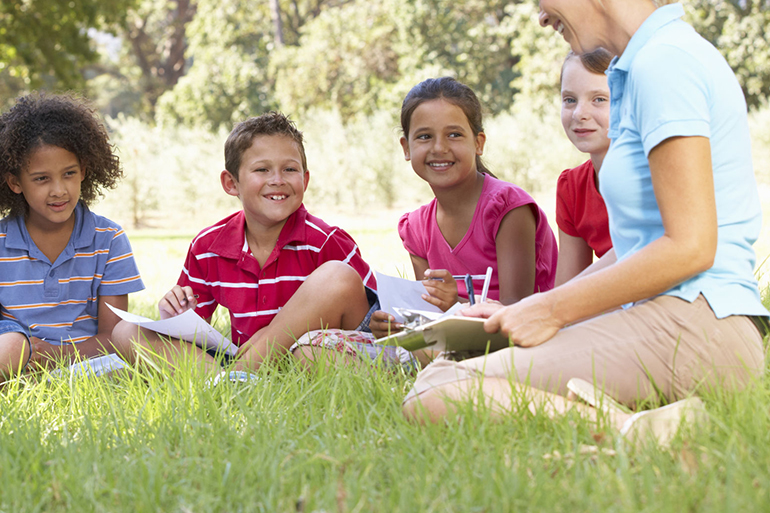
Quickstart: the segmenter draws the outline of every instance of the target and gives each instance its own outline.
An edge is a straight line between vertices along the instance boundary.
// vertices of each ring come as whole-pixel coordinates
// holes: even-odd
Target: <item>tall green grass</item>
[[[739,395],[716,390],[705,397],[710,423],[690,427],[669,450],[629,447],[604,424],[596,426],[574,416],[556,419],[519,412],[497,423],[461,404],[459,420],[436,426],[417,426],[404,421],[399,406],[414,377],[394,373],[322,368],[312,375],[287,364],[262,369],[259,385],[206,387],[206,378],[190,364],[173,374],[146,368],[113,379],[23,378],[0,388],[0,512],[35,511],[442,511],[591,510],[624,511],[762,511],[770,496],[770,382],[764,380]],[[135,241],[143,256],[182,255],[187,246],[160,251],[157,238]],[[155,296],[133,301],[131,311],[156,318]],[[214,322],[225,333],[230,326],[223,311]]]
[[[602,422],[598,427],[573,415],[555,419],[522,411],[494,423],[485,412],[471,412],[469,404],[460,404],[457,418],[444,424],[425,426],[411,424],[402,417],[399,404],[414,378],[382,370],[360,371],[323,365],[310,374],[285,361],[260,371],[257,385],[222,385],[208,389],[205,377],[191,364],[171,373],[140,366],[130,374],[108,379],[26,377],[7,384],[0,393],[0,511],[327,511],[428,511],[443,512],[540,510],[547,511],[758,511],[766,509],[770,485],[770,383],[765,380],[738,394],[715,391],[705,397],[710,422],[687,428],[668,450],[629,446]]]

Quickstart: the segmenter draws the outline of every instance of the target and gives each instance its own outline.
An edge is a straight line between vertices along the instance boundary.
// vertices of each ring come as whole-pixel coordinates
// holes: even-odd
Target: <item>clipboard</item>
[[[410,351],[426,348],[439,351],[484,351],[493,352],[511,346],[509,338],[501,333],[487,333],[484,328],[485,319],[451,315],[379,339],[375,343],[385,345],[396,345]]]

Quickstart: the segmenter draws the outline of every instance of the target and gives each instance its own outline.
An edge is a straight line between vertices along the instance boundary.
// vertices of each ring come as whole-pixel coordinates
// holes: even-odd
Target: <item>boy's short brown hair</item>
[[[289,137],[297,144],[301,157],[302,170],[307,171],[307,164],[302,133],[288,117],[278,112],[272,111],[257,117],[253,117],[235,125],[228,137],[225,146],[225,168],[237,181],[242,155],[251,146],[255,137],[262,135],[283,135]]]

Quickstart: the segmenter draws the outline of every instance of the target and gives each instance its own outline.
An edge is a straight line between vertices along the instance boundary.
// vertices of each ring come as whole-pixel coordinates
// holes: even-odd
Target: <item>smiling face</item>
[[[591,51],[601,46],[608,46],[598,37],[606,32],[605,20],[602,15],[601,4],[598,0],[540,0],[540,8],[539,21],[542,27],[552,26],[567,42],[575,53],[579,54]]]
[[[300,207],[309,181],[309,172],[303,168],[301,155],[298,145],[292,138],[282,135],[260,135],[253,138],[251,146],[242,154],[237,181],[229,171],[222,171],[221,180],[225,192],[240,199],[242,204],[249,230],[268,230],[282,227],[288,217]]]
[[[474,135],[465,114],[461,108],[443,99],[424,101],[415,108],[411,116],[408,137],[402,137],[401,142],[406,159],[411,160],[412,166],[416,173],[434,188],[442,188],[451,187],[476,180],[476,156],[482,154],[486,135],[482,133]]]
[[[593,73],[589,71],[582,65],[579,57],[571,57],[565,62],[562,73],[562,82],[561,95],[562,99],[561,118],[564,129],[571,142],[582,152],[591,154],[592,159],[602,160],[609,147],[610,141],[607,137],[609,122],[610,93],[606,76]]]
[[[76,155],[58,146],[42,145],[31,154],[28,164],[18,177],[8,175],[7,184],[14,193],[23,195],[29,207],[26,219],[27,227],[48,231],[61,227],[73,219],[73,214],[80,197],[81,183],[86,176]]]

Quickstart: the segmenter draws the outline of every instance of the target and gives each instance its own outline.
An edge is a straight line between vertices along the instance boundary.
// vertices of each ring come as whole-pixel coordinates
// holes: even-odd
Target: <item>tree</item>
[[[186,72],[186,62],[185,51],[187,47],[186,28],[195,16],[197,4],[191,0],[144,0],[128,13],[123,34],[130,46],[130,50],[141,73],[140,85],[147,110],[153,114],[158,98],[165,92],[173,88]]]
[[[115,31],[125,18],[126,11],[136,0],[114,0],[107,2],[96,0],[23,0],[0,3],[0,74],[3,84],[0,88],[0,104],[7,103],[17,94],[30,89],[81,89],[85,86],[84,67],[97,61],[99,55],[95,50],[89,35],[90,30]]]
[[[232,123],[273,107],[272,82],[268,74],[270,52],[273,48],[271,17],[268,6],[263,2],[256,5],[251,0],[198,0],[198,14],[188,28],[190,36],[189,53],[192,64],[187,75],[180,80],[176,87],[166,92],[158,103],[157,120],[162,123],[178,123],[208,127],[212,129],[225,125],[229,128]]]
[[[735,73],[741,85],[749,107],[755,108],[763,104],[770,95],[770,31],[770,2],[766,0],[685,0],[686,20],[690,22],[701,35],[715,45],[723,55]]]

